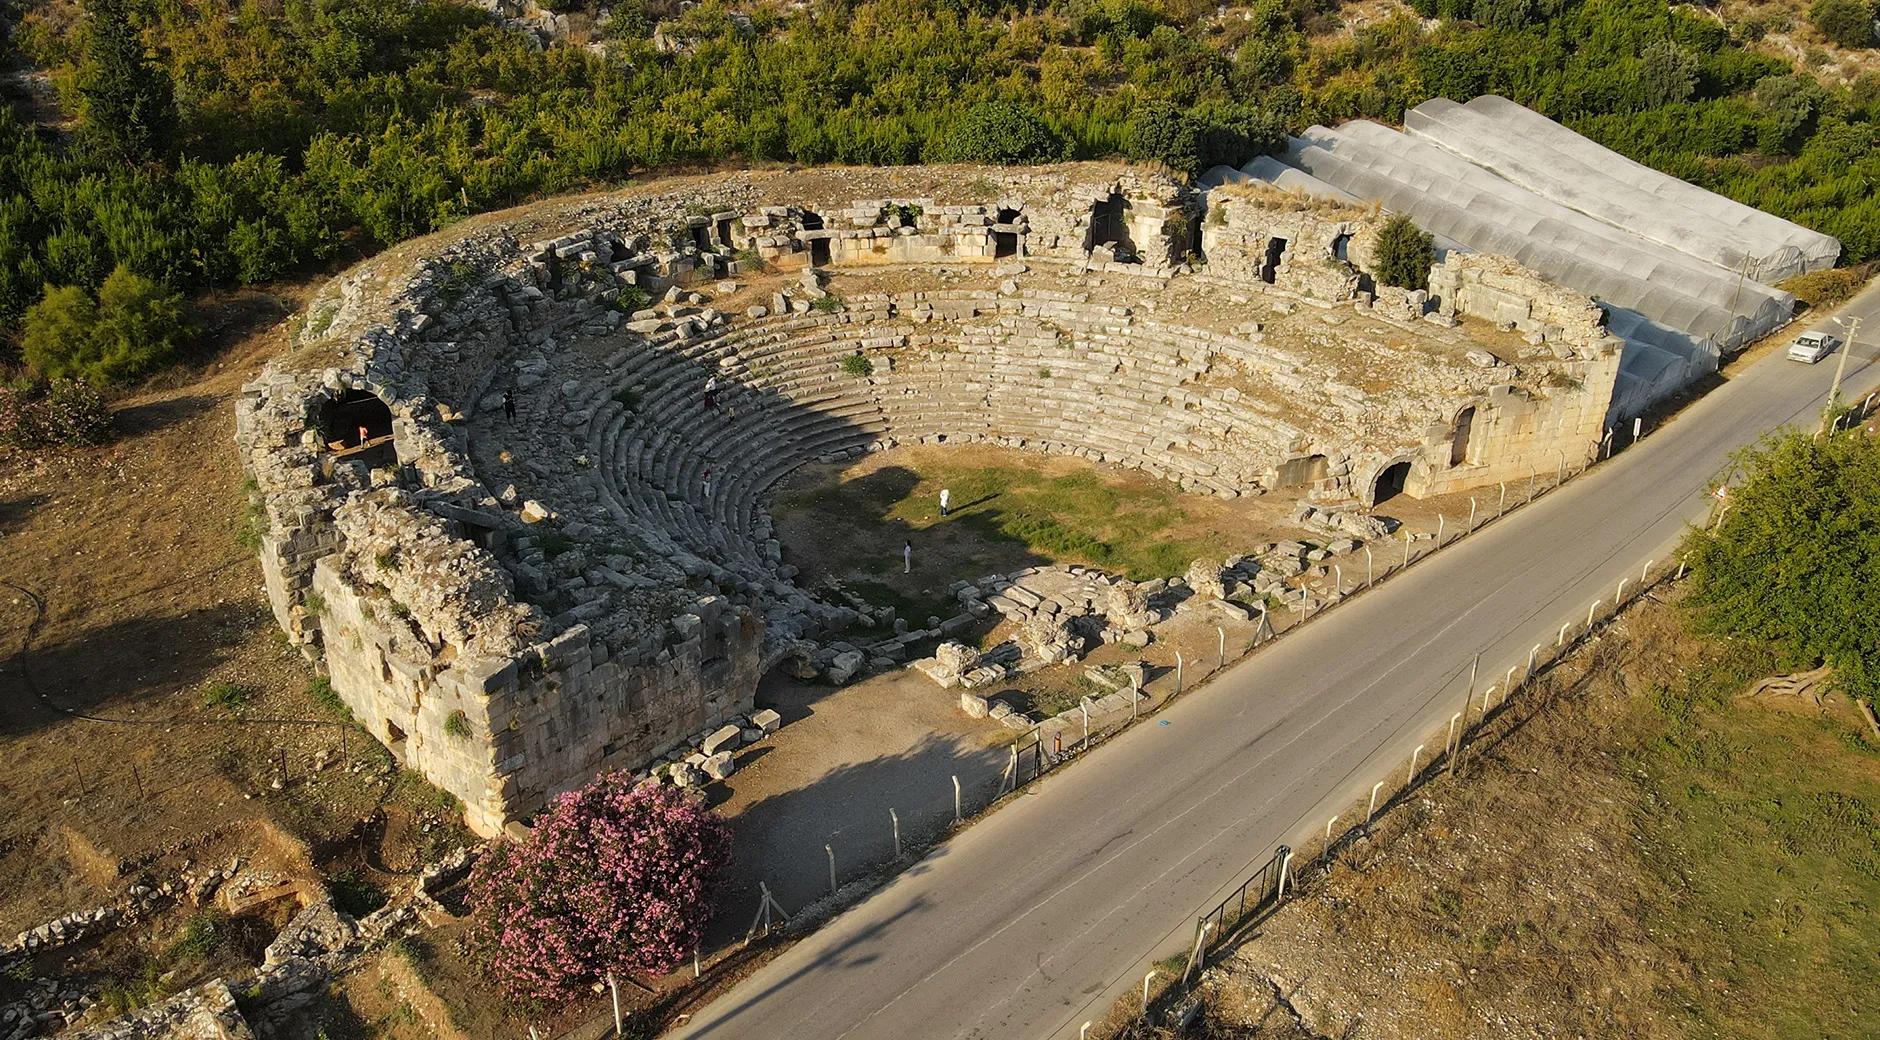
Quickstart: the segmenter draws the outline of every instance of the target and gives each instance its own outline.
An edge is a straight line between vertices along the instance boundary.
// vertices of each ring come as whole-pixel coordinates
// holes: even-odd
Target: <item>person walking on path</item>
[[[516,419],[517,409],[514,388],[504,390],[503,403],[503,408],[506,419],[512,423]]]
[[[911,574],[912,552],[911,541],[904,543],[903,557],[904,561],[904,574]]]
[[[704,385],[703,398],[703,404],[709,410],[715,410],[718,382],[715,375],[709,377]]]
[[[709,501],[711,494],[711,481],[712,471],[709,467],[703,471],[702,482],[702,490],[704,498]]]
[[[939,505],[940,515],[943,519],[948,516],[949,508],[950,490],[946,488],[942,488],[939,493]]]

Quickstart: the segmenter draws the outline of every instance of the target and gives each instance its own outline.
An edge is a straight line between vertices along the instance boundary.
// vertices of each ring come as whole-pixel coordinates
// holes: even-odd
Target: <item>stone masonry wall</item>
[[[491,834],[604,768],[641,769],[707,730],[748,713],[761,670],[867,618],[795,586],[759,497],[779,475],[812,458],[850,457],[906,438],[978,440],[1124,462],[1228,498],[1269,487],[1287,450],[1337,454],[1313,490],[1321,497],[1362,497],[1366,475],[1394,451],[1421,453],[1413,487],[1431,490],[1491,482],[1578,436],[1585,410],[1603,411],[1616,364],[1562,301],[1530,285],[1529,320],[1552,353],[1525,360],[1500,392],[1452,346],[1430,353],[1416,390],[1380,398],[1264,341],[1258,321],[1210,331],[1079,293],[1017,288],[1009,279],[1030,269],[1135,276],[1150,294],[1187,273],[1195,223],[1187,187],[1159,173],[1106,164],[1030,169],[929,168],[716,175],[472,220],[438,240],[407,242],[335,279],[310,305],[298,346],[246,387],[237,408],[237,445],[267,522],[260,555],[276,620],[317,661],[356,716],[410,766],[461,799],[472,826]],[[1272,286],[1327,309],[1356,301],[1364,253],[1369,216],[1273,205],[1229,195],[1214,230],[1201,229],[1213,286]],[[985,288],[839,299],[822,290],[819,270],[732,315],[692,287],[814,263],[832,269],[986,264]],[[1447,469],[1437,424],[1416,444],[1430,389],[1479,403],[1468,465]],[[337,405],[377,402],[389,417],[390,437],[361,446],[321,421]],[[1468,270],[1456,305],[1512,312],[1494,294],[1524,291],[1507,269]],[[1420,299],[1378,316],[1407,330],[1421,319]],[[881,367],[866,379],[843,372],[842,361],[865,350]],[[708,374],[717,375],[725,413],[700,404]],[[499,420],[508,393],[527,406],[521,421]],[[1570,369],[1548,393],[1534,388],[1547,367]],[[1306,401],[1332,424],[1287,412]],[[1275,265],[1267,243],[1287,240]]]
[[[1415,496],[1528,481],[1532,475],[1562,468],[1570,471],[1596,456],[1619,363],[1618,351],[1566,367],[1544,397],[1537,397],[1508,386],[1497,386],[1471,405],[1475,408],[1464,462],[1448,465],[1455,430],[1453,426],[1432,426],[1426,438],[1425,465],[1413,471],[1406,488]]]

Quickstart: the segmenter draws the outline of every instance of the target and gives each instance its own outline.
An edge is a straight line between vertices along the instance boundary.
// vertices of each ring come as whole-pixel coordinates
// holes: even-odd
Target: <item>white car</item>
[[[1789,360],[1812,364],[1817,363],[1841,346],[1841,341],[1829,334],[1818,331],[1812,331],[1801,334],[1789,347],[1786,355]]]

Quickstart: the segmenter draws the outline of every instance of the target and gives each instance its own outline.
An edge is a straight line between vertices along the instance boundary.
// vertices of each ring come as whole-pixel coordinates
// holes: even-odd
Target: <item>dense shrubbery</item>
[[[719,815],[668,785],[637,788],[630,774],[615,771],[558,798],[536,820],[528,839],[495,845],[472,873],[472,942],[507,995],[517,1000],[561,1004],[611,973],[665,973],[694,952],[713,909],[713,894],[730,852],[730,830]]]
[[[1747,452],[1738,460],[1745,479],[1729,493],[1728,508],[1716,532],[1694,532],[1685,548],[1694,579],[1689,601],[1701,626],[1710,631],[1758,639],[1779,646],[1796,669],[1826,661],[1851,691],[1870,697],[1880,694],[1880,614],[1872,606],[1872,576],[1880,571],[1880,442],[1856,430],[1818,440],[1806,432],[1789,432]]]
[[[1875,9],[1870,0],[1815,0],[1808,11],[1810,21],[1823,36],[1843,47],[1862,48],[1873,46],[1875,42]]]
[[[800,11],[754,10],[747,26],[711,0],[660,23],[681,48],[663,52],[649,40],[653,7],[618,3],[607,25],[609,57],[571,46],[540,50],[453,0],[388,4],[369,0],[91,0],[100,17],[67,29],[45,8],[14,34],[30,59],[50,69],[82,127],[71,143],[58,142],[0,113],[0,329],[13,330],[47,284],[97,289],[118,264],[175,289],[266,280],[349,247],[371,249],[483,210],[673,164],[768,161],[886,164],[942,159],[1018,162],[1131,154],[1193,171],[1279,145],[1288,129],[1362,116],[1394,121],[1423,98],[1502,92],[1647,163],[1840,237],[1854,261],[1880,256],[1880,76],[1830,90],[1798,77],[1785,62],[1743,49],[1713,20],[1657,0],[1415,0],[1419,11],[1447,19],[1432,30],[1405,16],[1337,35],[1326,0],[1256,0],[1242,11],[1122,0],[818,0]]]

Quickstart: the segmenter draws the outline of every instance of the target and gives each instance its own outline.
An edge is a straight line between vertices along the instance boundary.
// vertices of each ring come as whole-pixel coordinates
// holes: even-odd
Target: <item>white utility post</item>
[[[1469,496],[1470,510],[1466,531],[1471,532],[1475,529],[1475,523],[1477,515],[1478,506],[1475,496]]]
[[[1417,773],[1418,761],[1419,754],[1424,750],[1425,745],[1419,744],[1413,749],[1406,786],[1413,784]]]
[[[1371,587],[1373,579],[1373,554],[1370,545],[1365,546],[1367,566],[1365,586],[1367,588]]]
[[[1143,1004],[1142,1014],[1146,1016],[1149,1004],[1149,991],[1151,983],[1158,972],[1152,969],[1145,976],[1143,982],[1143,994],[1142,998]]]
[[[1827,417],[1838,403],[1840,390],[1845,370],[1847,357],[1852,351],[1863,318],[1856,316],[1845,319],[1837,316],[1830,319],[1836,324],[1847,330],[1847,337],[1839,352],[1835,374],[1830,392],[1828,406],[1824,414],[1824,428],[1828,420]]]
[[[838,892],[835,860],[832,845],[826,844],[825,849],[828,859],[831,889],[832,896]]]
[[[1369,826],[1373,818],[1379,792],[1385,781],[1377,781],[1371,790],[1365,821],[1366,826]]]
[[[1446,523],[1446,519],[1443,515],[1439,513],[1439,526],[1436,538],[1438,548],[1442,547]]]
[[[612,973],[608,973],[606,980],[611,993],[613,1014],[615,1030],[614,1034],[617,1039],[623,1036],[623,1024],[617,985],[616,980]]]
[[[1587,626],[1590,629],[1594,622],[1595,615],[1597,610],[1602,604],[1601,600],[1595,599],[1589,606]]]
[[[1225,668],[1225,632],[1223,626],[1217,626],[1219,667]]]
[[[961,805],[962,801],[961,794],[961,786],[957,775],[952,775],[952,779],[954,795],[954,806],[955,824],[958,825],[962,822],[962,816]]]
[[[891,824],[893,836],[895,860],[899,860],[902,855],[901,843],[897,812],[891,806],[888,811],[891,818]]]
[[[1561,625],[1557,641],[1557,648],[1564,646],[1565,637],[1571,626],[1570,621]]]
[[[1176,677],[1174,694],[1179,695],[1183,686],[1184,661],[1181,653],[1178,649],[1176,652]]]
[[[1139,672],[1132,671],[1131,675],[1132,687],[1132,723],[1137,719],[1141,695]]]

